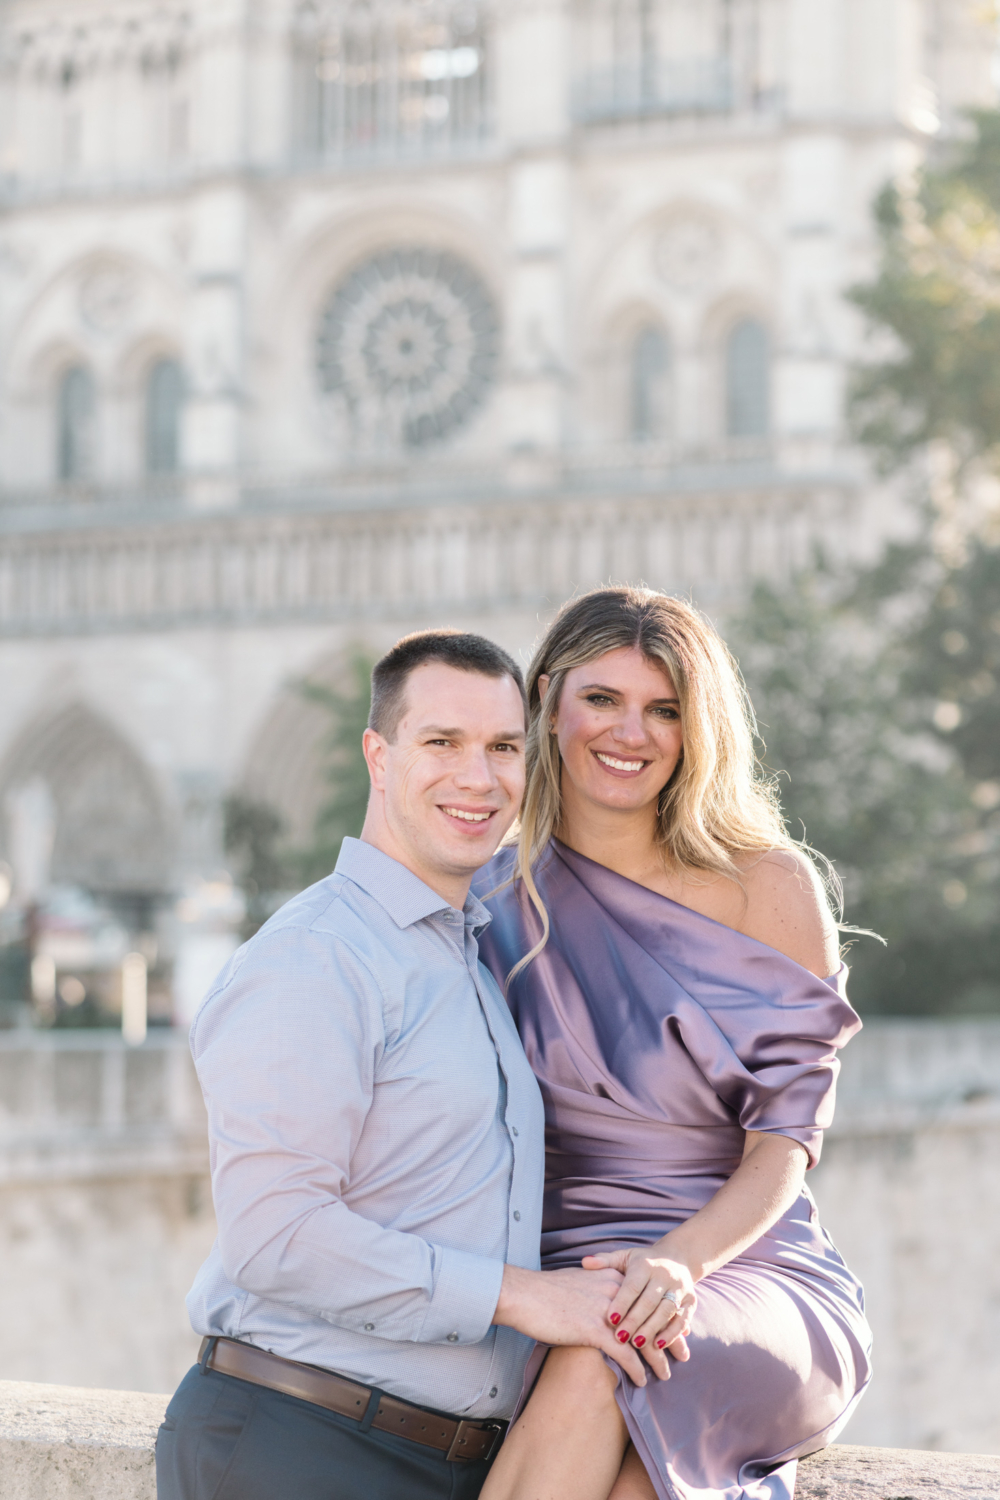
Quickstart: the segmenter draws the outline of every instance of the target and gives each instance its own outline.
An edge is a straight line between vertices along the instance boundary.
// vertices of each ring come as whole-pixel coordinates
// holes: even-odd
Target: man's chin
[[[448,866],[453,875],[471,874],[483,867],[494,855],[510,825],[505,824],[489,830],[474,838],[457,834],[447,841],[447,846],[436,851],[442,867]]]

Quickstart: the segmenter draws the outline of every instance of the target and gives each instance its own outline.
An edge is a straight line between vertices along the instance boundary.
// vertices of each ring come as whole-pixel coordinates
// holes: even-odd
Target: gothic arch
[[[354,647],[322,656],[303,676],[287,681],[278,693],[252,741],[240,782],[241,793],[276,810],[283,819],[283,836],[290,844],[301,847],[310,843],[318,813],[328,794],[323,768],[323,740],[330,727],[330,717],[323,707],[304,695],[301,684],[308,682],[346,692],[351,688],[349,665],[352,656],[367,649],[359,642]]]
[[[98,894],[157,894],[169,887],[171,852],[167,821],[154,780],[137,753],[108,721],[82,703],[74,703],[41,717],[24,730],[6,757],[0,776],[0,805],[6,804],[9,795],[37,777],[46,783],[55,807],[55,831],[51,871],[52,882],[81,886]],[[4,811],[4,843],[9,841],[8,813]]]

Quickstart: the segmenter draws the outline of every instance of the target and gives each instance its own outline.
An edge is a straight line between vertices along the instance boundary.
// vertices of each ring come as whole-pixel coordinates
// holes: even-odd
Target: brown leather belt
[[[221,1337],[202,1339],[198,1362],[209,1369],[284,1393],[361,1422],[366,1417],[374,1392],[367,1387],[320,1368],[289,1360],[251,1345]],[[491,1459],[509,1424],[502,1421],[461,1420],[442,1416],[405,1401],[379,1393],[377,1409],[368,1426],[444,1452],[447,1462],[473,1462]]]

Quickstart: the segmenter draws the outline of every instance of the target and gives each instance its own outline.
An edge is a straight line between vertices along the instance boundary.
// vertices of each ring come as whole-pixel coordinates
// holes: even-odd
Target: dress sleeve
[[[824,1130],[832,1123],[839,1063],[837,1052],[862,1025],[845,997],[846,965],[836,976],[823,981],[788,961],[790,970],[776,976],[772,962],[770,983],[753,982],[747,987],[698,997],[712,1024],[710,1032],[700,1027],[692,1052],[717,1094],[736,1114],[744,1130],[785,1135],[801,1143],[808,1153],[810,1169],[818,1163]]]

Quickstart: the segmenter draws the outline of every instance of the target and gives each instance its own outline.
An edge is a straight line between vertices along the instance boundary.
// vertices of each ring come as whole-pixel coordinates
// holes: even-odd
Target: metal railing
[[[575,21],[577,76],[574,92],[574,114],[582,124],[675,115],[724,114],[772,108],[781,98],[775,13],[781,0],[578,0]]]
[[[324,5],[306,4],[299,9],[295,31],[296,98],[298,102],[295,150],[301,159],[327,163],[376,157],[411,158],[467,152],[480,146],[491,134],[492,57],[489,19],[485,5],[474,0],[438,0],[417,4],[403,0],[367,4],[352,0],[335,0]]]

